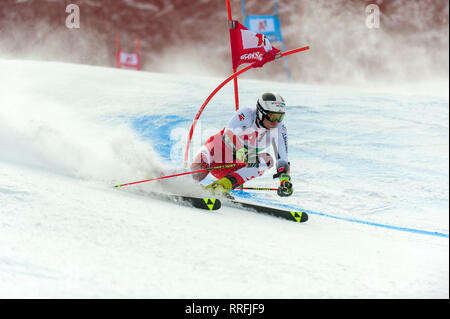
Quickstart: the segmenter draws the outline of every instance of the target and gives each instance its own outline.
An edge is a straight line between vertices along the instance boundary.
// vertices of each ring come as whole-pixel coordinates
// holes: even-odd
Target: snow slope
[[[227,207],[213,213],[180,206],[146,196],[148,190],[161,189],[162,185],[149,183],[116,189],[112,185],[144,179],[159,174],[161,169],[175,168],[180,164],[186,136],[191,120],[206,97],[222,79],[139,72],[58,63],[0,60],[0,293],[0,297],[79,298],[449,298],[448,122],[448,97],[355,91],[349,88],[284,84],[246,80],[240,81],[241,105],[253,106],[257,95],[267,89],[278,91],[288,101],[289,113],[286,119],[290,140],[290,155],[295,194],[284,200],[273,194],[235,193],[252,200],[304,209],[310,212],[310,221],[300,224]],[[206,138],[224,125],[233,113],[233,88],[226,86],[212,101],[202,118],[193,148],[197,149]],[[195,186],[188,178],[167,186],[193,190]],[[248,185],[274,186],[271,176],[263,176]]]

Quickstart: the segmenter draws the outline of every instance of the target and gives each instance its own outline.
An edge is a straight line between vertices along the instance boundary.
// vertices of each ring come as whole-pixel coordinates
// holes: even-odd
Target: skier
[[[288,140],[286,127],[283,122],[286,106],[284,99],[276,92],[267,92],[260,95],[257,101],[256,109],[244,108],[237,111],[227,126],[218,133],[209,138],[197,153],[191,166],[191,170],[207,169],[230,164],[236,164],[236,166],[218,169],[210,171],[212,175],[219,179],[204,188],[215,194],[229,196],[228,192],[254,178],[262,175],[273,166],[273,157],[268,153],[263,151],[272,145],[277,159],[277,172],[272,178],[279,178],[280,184],[277,190],[277,194],[282,197],[293,195],[293,188],[290,176],[290,164],[288,160]],[[209,171],[193,174],[193,178],[200,183],[209,173]]]

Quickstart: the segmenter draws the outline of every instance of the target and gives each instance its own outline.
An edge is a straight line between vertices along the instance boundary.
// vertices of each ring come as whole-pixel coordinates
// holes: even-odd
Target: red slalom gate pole
[[[118,184],[113,187],[117,188],[130,185],[147,182],[175,177],[185,175],[192,174],[209,171],[213,170],[227,168],[240,166],[238,167],[245,166],[245,163],[235,163],[233,164],[228,164],[216,167],[198,170],[196,171],[192,171],[165,176],[139,181],[122,184]]]
[[[234,87],[235,101],[235,106],[236,112],[239,108],[239,104],[238,85],[237,78],[236,76],[233,80]],[[228,17],[228,23],[230,30],[232,27],[231,23],[232,19],[231,8],[230,4],[230,0],[226,0],[227,9]],[[236,73],[237,68],[233,68],[233,73]],[[231,45],[231,32],[230,34],[230,47]]]
[[[282,57],[296,53],[307,50],[311,49],[310,48],[310,46],[306,46],[304,47],[303,47],[295,49],[288,51],[285,52],[280,55],[280,57]]]

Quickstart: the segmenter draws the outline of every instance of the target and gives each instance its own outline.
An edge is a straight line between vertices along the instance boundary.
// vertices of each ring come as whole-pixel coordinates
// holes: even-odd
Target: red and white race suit
[[[233,167],[214,170],[210,171],[213,176],[219,179],[226,176],[233,182],[233,187],[239,186],[252,179],[263,174],[273,166],[273,160],[271,155],[265,151],[272,145],[276,159],[278,169],[288,168],[288,135],[286,127],[281,121],[276,128],[267,129],[259,125],[257,121],[256,109],[243,108],[237,111],[227,126],[218,133],[210,137],[201,148],[195,157],[190,169],[196,170],[203,168],[211,168],[233,163],[240,163],[244,162],[238,156],[245,151],[247,155],[246,158],[247,166],[240,168]],[[208,172],[193,174],[194,179],[201,181],[208,175]]]

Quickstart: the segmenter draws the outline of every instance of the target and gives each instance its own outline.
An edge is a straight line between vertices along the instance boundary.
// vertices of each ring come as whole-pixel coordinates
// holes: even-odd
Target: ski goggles
[[[271,122],[276,122],[274,121],[282,122],[284,118],[285,114],[286,113],[277,113],[267,112],[265,116],[266,119]]]

